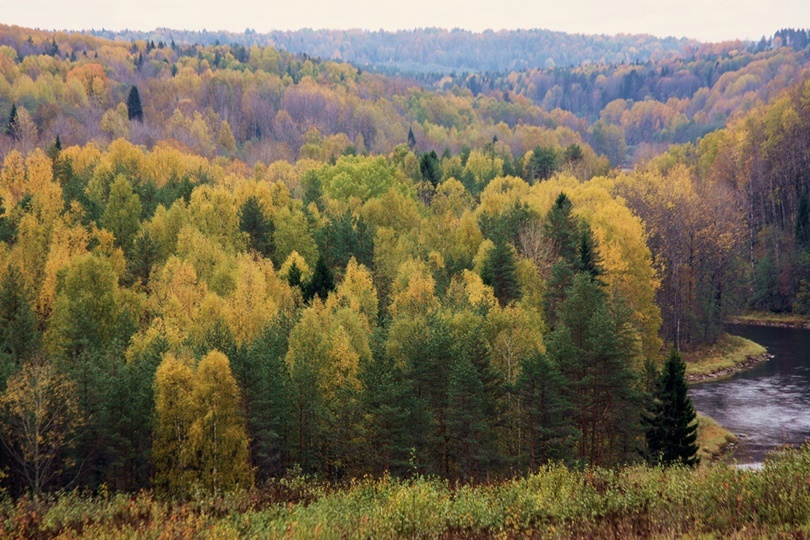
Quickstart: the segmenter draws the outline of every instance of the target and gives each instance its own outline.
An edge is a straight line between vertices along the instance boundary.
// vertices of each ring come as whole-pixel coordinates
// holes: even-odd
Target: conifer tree
[[[413,382],[406,372],[406,368],[385,351],[382,332],[379,332],[374,344],[372,361],[365,365],[360,375],[365,390],[361,395],[361,403],[363,414],[367,420],[365,460],[370,472],[381,474],[387,471],[395,475],[408,475],[416,464],[413,460],[418,441],[424,434],[423,429],[428,423],[421,413],[425,412],[413,390]]]
[[[0,390],[2,390],[6,376],[20,366],[22,361],[31,358],[38,346],[39,340],[36,317],[25,296],[25,285],[22,275],[16,267],[11,265],[0,280]]]
[[[412,126],[409,130],[407,140],[408,145],[409,149],[413,151],[416,147],[416,141],[412,128]]]
[[[576,219],[572,214],[573,206],[570,200],[565,194],[561,192],[548,212],[544,226],[545,232],[551,242],[554,253],[574,267],[578,258],[579,225]]]
[[[437,155],[435,151],[431,150],[432,151],[421,155],[419,161],[420,172],[423,180],[432,184],[435,188],[441,180],[442,174],[441,166]]]
[[[517,279],[517,271],[516,258],[513,246],[501,240],[495,244],[482,270],[482,279],[485,284],[493,287],[495,295],[501,305],[505,306],[510,302],[519,299],[521,295],[520,286]]]
[[[529,181],[544,180],[550,178],[557,168],[557,163],[558,159],[554,148],[537,146],[534,149],[527,168],[529,171]]]
[[[476,477],[481,473],[486,462],[486,436],[491,430],[486,421],[484,387],[473,364],[466,358],[461,358],[451,367],[448,382],[448,403],[447,418],[448,430],[453,446],[452,452],[457,463],[458,475],[463,478]]]
[[[655,389],[652,415],[646,436],[649,456],[654,463],[671,464],[696,465],[700,459],[696,455],[698,448],[696,444],[697,434],[696,412],[688,395],[686,383],[684,378],[685,364],[680,354],[673,346],[671,350]]]
[[[251,196],[246,199],[239,211],[240,226],[240,230],[248,234],[250,243],[250,247],[268,258],[272,256],[275,250],[273,237],[274,231],[274,224],[272,220],[265,217],[256,197]]]
[[[127,102],[127,108],[129,121],[136,120],[143,123],[143,111],[139,92],[137,86],[133,85],[128,95]]]
[[[323,255],[320,255],[316,264],[311,280],[306,286],[304,292],[304,296],[305,300],[309,301],[316,295],[323,300],[326,300],[328,293],[335,289],[334,275],[332,271],[327,265]]]
[[[243,406],[249,432],[251,436],[250,445],[251,461],[260,478],[283,473],[283,455],[285,440],[285,434],[289,421],[289,404],[286,393],[287,374],[284,359],[287,349],[289,325],[285,319],[269,327],[250,344],[243,353],[237,355],[232,363],[234,375],[243,390]]]
[[[302,283],[302,274],[301,270],[298,266],[294,260],[289,269],[287,276],[287,280],[290,287],[301,287]]]
[[[17,110],[16,103],[13,103],[9,115],[7,123],[5,130],[6,135],[10,136],[14,141],[18,140],[18,131],[17,127],[18,119],[18,114]]]
[[[598,243],[588,223],[582,222],[581,227],[579,246],[579,263],[576,271],[587,273],[595,283],[601,285],[604,283],[600,280],[600,276],[604,275],[605,271],[602,265],[602,259],[598,249]]]
[[[640,434],[642,405],[634,384],[635,375],[630,367],[633,336],[625,332],[628,315],[618,306],[609,306],[604,292],[583,272],[574,277],[573,283],[558,313],[557,325],[549,337],[547,348],[549,359],[559,365],[566,379],[568,395],[574,409],[573,419],[578,433],[576,457],[593,465],[610,465],[618,463],[634,452],[633,444]]]
[[[570,457],[571,448],[575,432],[571,419],[573,410],[566,396],[565,379],[556,363],[550,361],[546,355],[538,353],[524,359],[521,364],[521,371],[515,388],[521,402],[520,415],[520,422],[526,437],[526,450],[528,455],[524,458],[531,472],[549,460]]]

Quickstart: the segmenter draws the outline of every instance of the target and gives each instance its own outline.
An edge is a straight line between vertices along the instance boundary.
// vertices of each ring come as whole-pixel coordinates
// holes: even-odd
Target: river
[[[740,463],[761,463],[768,452],[785,444],[799,444],[810,438],[810,330],[743,325],[727,325],[728,333],[739,335],[765,346],[773,358],[723,380],[693,384],[689,391],[696,410],[713,418],[720,424],[739,436],[741,441],[733,457]]]

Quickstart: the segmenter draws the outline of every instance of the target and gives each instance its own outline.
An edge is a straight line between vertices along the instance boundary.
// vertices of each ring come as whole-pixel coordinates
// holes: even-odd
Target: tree
[[[163,359],[155,374],[154,383],[155,409],[155,426],[153,435],[152,458],[155,467],[154,484],[157,491],[176,497],[185,495],[190,490],[192,479],[191,463],[188,456],[189,438],[189,428],[194,419],[194,413],[190,397],[189,389],[193,386],[195,377],[194,371],[187,361],[177,358],[172,354],[167,354]]]
[[[260,478],[283,474],[284,458],[285,431],[289,423],[289,406],[286,391],[287,375],[284,359],[286,352],[290,323],[284,318],[269,326],[245,348],[235,355],[231,363],[233,374],[243,392],[243,406],[250,436],[250,454],[252,464]]]
[[[652,462],[668,465],[672,464],[695,465],[700,461],[696,454],[698,449],[696,444],[697,430],[696,414],[687,390],[687,386],[684,378],[685,364],[677,350],[673,346],[667,359],[655,388],[653,406],[646,436],[648,453]]]
[[[38,347],[39,341],[39,335],[36,316],[31,308],[25,295],[25,283],[22,275],[15,265],[10,265],[0,281],[0,390],[4,389],[6,378],[19,368],[24,360],[31,358]]]
[[[587,273],[596,284],[603,285],[603,283],[599,278],[606,273],[602,265],[602,260],[598,250],[598,243],[589,225],[583,222],[581,228],[579,246],[579,263],[576,271]]]
[[[583,153],[581,147],[577,144],[573,143],[564,150],[563,159],[567,162],[572,164],[580,162],[584,158]]]
[[[566,397],[565,379],[558,366],[542,353],[537,353],[524,359],[521,364],[521,371],[516,384],[516,392],[520,400],[520,422],[526,437],[527,463],[529,471],[534,471],[548,460],[570,458],[571,447],[576,432],[571,420],[572,412],[571,404]]]
[[[128,117],[129,121],[136,120],[143,123],[143,111],[139,92],[137,86],[133,85],[130,90],[126,103]]]
[[[18,115],[16,103],[13,103],[9,115],[5,130],[6,135],[10,136],[15,142],[18,138],[17,127],[18,119]]]
[[[412,152],[416,147],[417,143],[414,135],[412,127],[410,127],[409,130],[407,138],[408,147]]]
[[[304,293],[305,300],[309,301],[316,295],[322,300],[326,300],[329,292],[335,290],[334,274],[327,264],[323,256],[320,255],[317,262],[311,279],[305,288]]]
[[[574,409],[573,420],[578,433],[575,457],[594,465],[612,465],[627,459],[636,452],[636,441],[640,435],[640,416],[642,407],[635,386],[635,376],[630,363],[634,348],[633,341],[638,337],[629,331],[628,316],[622,306],[608,304],[605,294],[587,273],[579,273],[574,277],[572,285],[557,315],[558,321],[548,340],[548,358],[559,366],[566,379],[569,399]]]
[[[193,413],[193,420],[188,431],[188,446],[183,449],[189,457],[189,463],[195,464],[197,471],[196,480],[204,490],[215,493],[241,488],[249,488],[252,484],[252,473],[249,461],[249,446],[245,420],[240,411],[240,396],[236,382],[232,375],[228,358],[221,352],[214,350],[203,357],[198,366],[190,399],[190,406]]]
[[[520,298],[521,292],[517,277],[517,268],[514,249],[510,244],[500,240],[492,249],[481,272],[484,284],[491,286],[500,304],[504,306],[510,302]]]
[[[537,180],[545,180],[551,177],[553,173],[557,170],[558,162],[557,154],[554,148],[537,146],[532,152],[527,169],[530,182]]]
[[[442,176],[442,171],[438,156],[435,151],[431,150],[432,151],[421,155],[419,161],[420,172],[423,180],[432,184],[435,188],[441,180]]]
[[[111,187],[107,205],[101,219],[101,225],[114,234],[116,243],[126,255],[132,254],[133,242],[141,226],[140,219],[142,208],[139,196],[133,192],[129,182],[123,175],[118,175]]]
[[[473,364],[466,358],[460,358],[451,366],[448,382],[448,393],[447,428],[453,447],[451,451],[454,455],[458,468],[458,475],[463,478],[477,477],[486,469],[487,435],[490,431],[490,427],[487,423],[484,409],[485,405],[484,387]]]
[[[239,226],[241,231],[247,233],[249,238],[250,247],[269,259],[275,253],[274,239],[273,237],[275,228],[272,220],[265,217],[258,200],[254,195],[246,199],[239,211]]]
[[[218,146],[227,152],[231,153],[235,152],[237,148],[236,141],[232,132],[230,125],[227,120],[223,120],[220,130],[218,134],[217,141]]]
[[[577,219],[572,215],[573,205],[565,193],[561,192],[547,214],[544,226],[545,232],[551,243],[555,256],[559,257],[576,267],[577,257],[577,245],[579,238],[579,225]]]
[[[51,349],[62,359],[73,365],[84,352],[101,352],[109,349],[115,339],[120,338],[122,309],[119,302],[118,280],[108,259],[89,253],[77,257],[66,271],[63,284],[57,292],[53,313],[46,337]]]
[[[39,358],[27,362],[20,371],[9,379],[7,389],[0,397],[0,437],[6,450],[15,462],[16,468],[22,480],[36,497],[48,484],[59,472],[57,465],[59,455],[71,442],[81,424],[76,401],[76,390],[74,384],[62,375],[58,374],[53,366]]]

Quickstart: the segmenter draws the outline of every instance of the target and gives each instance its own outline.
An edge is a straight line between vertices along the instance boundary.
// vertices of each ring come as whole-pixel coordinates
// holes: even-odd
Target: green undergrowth
[[[703,464],[720,459],[728,454],[729,445],[738,441],[737,436],[717,423],[713,418],[697,413],[698,429],[698,434],[697,443],[699,448],[698,454]]]
[[[203,497],[181,503],[158,500],[149,493],[84,495],[73,492],[38,499],[5,500],[0,507],[0,537],[7,538],[335,538],[531,538],[576,537],[602,538],[743,537],[806,537],[810,529],[810,445],[801,449],[789,450],[768,460],[761,471],[742,470],[723,464],[693,469],[632,466],[612,470],[600,469],[575,470],[554,463],[527,477],[489,484],[453,484],[439,479],[360,479],[338,488],[302,479],[276,481],[251,491],[213,497]]]
[[[733,317],[730,322],[742,324],[769,325],[799,327],[810,327],[810,316],[803,315],[792,313],[779,313],[763,311],[752,311]]]
[[[739,336],[725,334],[716,343],[698,348],[694,351],[682,353],[687,366],[686,371],[686,376],[705,376],[729,370],[733,370],[740,364],[753,357],[758,357],[766,353],[766,348],[752,341]]]

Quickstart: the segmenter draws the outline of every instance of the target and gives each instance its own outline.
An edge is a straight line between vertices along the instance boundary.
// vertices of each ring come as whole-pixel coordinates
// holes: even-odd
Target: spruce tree
[[[420,172],[423,179],[425,181],[436,187],[441,180],[442,174],[441,166],[436,152],[432,150],[433,151],[421,155],[419,161]]]
[[[409,130],[407,140],[409,148],[413,151],[416,147],[416,142],[412,127]]]
[[[566,195],[561,192],[546,216],[546,222],[544,226],[545,232],[552,245],[555,254],[573,266],[576,266],[579,258],[578,243],[580,239],[579,225],[576,218],[572,214],[573,205]]]
[[[655,389],[652,414],[646,436],[649,456],[653,462],[668,465],[672,464],[695,465],[700,461],[696,454],[698,449],[696,442],[697,436],[696,412],[688,395],[686,383],[684,378],[685,364],[680,354],[673,346],[671,350]]]
[[[587,273],[596,284],[603,285],[600,276],[604,275],[605,271],[602,265],[602,258],[598,251],[598,243],[589,225],[583,222],[581,228],[579,246],[579,263],[577,269],[578,271]]]
[[[500,241],[495,244],[482,270],[482,279],[485,284],[493,287],[495,295],[501,305],[505,306],[510,302],[520,298],[521,292],[517,277],[517,267],[514,249],[510,244]]]
[[[320,255],[317,262],[311,279],[305,288],[304,293],[305,300],[310,301],[316,295],[323,300],[326,300],[329,292],[335,289],[334,275],[332,271],[328,266],[323,256]]]
[[[486,461],[486,436],[490,431],[490,426],[486,423],[484,387],[473,364],[467,358],[460,358],[450,369],[448,384],[448,403],[447,416],[448,432],[453,447],[451,451],[456,463],[458,476],[463,478],[476,477],[482,472]]]
[[[239,210],[240,230],[248,234],[250,247],[259,253],[268,258],[272,256],[275,250],[274,243],[274,224],[272,220],[265,218],[258,201],[256,197],[251,196],[247,198]]]
[[[289,328],[286,319],[268,327],[249,344],[238,351],[231,362],[233,374],[242,390],[242,404],[250,436],[250,453],[252,465],[261,479],[282,474],[283,470],[284,430],[289,421],[288,401],[285,394],[286,370],[284,359],[286,353]]]
[[[138,89],[137,86],[133,85],[129,93],[127,101],[127,105],[128,117],[130,121],[135,120],[143,123],[143,111]]]
[[[635,442],[641,434],[640,424],[643,407],[635,383],[635,375],[631,367],[634,334],[626,331],[629,313],[618,305],[608,305],[606,294],[584,273],[579,273],[574,278],[565,300],[557,314],[557,323],[547,342],[547,353],[550,360],[558,365],[566,378],[567,396],[574,409],[573,418],[579,437],[575,456],[593,465],[606,466],[617,464],[636,454]]]
[[[18,138],[17,122],[18,116],[17,110],[16,103],[13,103],[9,115],[7,123],[5,130],[6,135],[10,136],[15,142]]]
[[[574,439],[575,430],[572,423],[572,407],[566,396],[565,379],[556,363],[549,360],[547,356],[540,352],[523,359],[521,363],[521,371],[517,381],[515,390],[520,400],[520,423],[525,435],[526,461],[529,470],[533,471],[549,460],[566,458],[571,456],[571,445]]]

